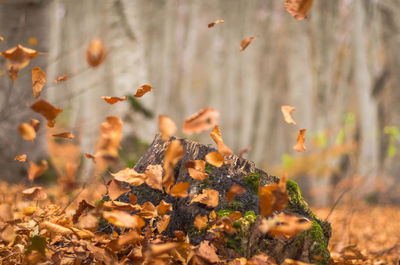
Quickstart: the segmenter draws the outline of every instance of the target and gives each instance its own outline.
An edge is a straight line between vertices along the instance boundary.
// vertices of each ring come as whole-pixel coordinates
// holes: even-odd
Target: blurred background
[[[133,166],[158,131],[158,114],[169,115],[181,129],[184,119],[207,105],[216,109],[221,113],[219,123],[225,143],[235,152],[250,148],[245,156],[269,173],[280,176],[285,173],[299,182],[306,197],[315,205],[330,205],[346,192],[371,203],[395,203],[399,201],[400,154],[398,150],[400,138],[400,0],[315,0],[306,20],[296,21],[285,9],[283,0],[201,0],[0,0],[0,50],[4,51],[19,44],[42,52],[21,70],[15,83],[8,77],[7,59],[0,57],[0,177],[4,180],[17,182],[26,180],[28,165],[13,160],[15,156],[24,153],[28,154],[28,160],[39,163],[43,158],[49,162],[49,172],[40,177],[45,181],[55,181],[56,176],[68,174],[65,163],[68,159],[77,160],[78,166],[72,174],[78,179],[90,180],[93,163],[81,154],[95,152],[101,124],[108,115],[117,115],[123,120],[123,135],[118,162],[114,168]],[[72,131],[76,139],[53,141],[43,128],[33,142],[22,140],[18,132],[18,125],[32,118],[43,119],[28,107],[33,104],[31,70],[36,65],[46,71],[47,81],[41,96],[55,106],[64,109],[51,132]],[[107,51],[106,58],[100,66],[92,68],[87,65],[85,51],[93,38],[101,38]],[[280,109],[281,105],[293,105],[296,109],[293,115],[297,125],[289,125],[284,122]],[[306,152],[299,153],[293,150],[298,130],[306,128]],[[187,137],[206,144],[213,143],[208,132],[193,136],[184,135],[180,129],[178,136]],[[131,97],[142,84],[150,84],[154,89],[140,99]],[[105,103],[101,96],[126,96],[130,100],[112,105]],[[257,37],[243,52],[239,51],[241,39]],[[206,24],[222,18],[226,22],[209,29]],[[68,74],[68,80],[56,83],[53,79]],[[79,154],[70,159],[71,152]]]

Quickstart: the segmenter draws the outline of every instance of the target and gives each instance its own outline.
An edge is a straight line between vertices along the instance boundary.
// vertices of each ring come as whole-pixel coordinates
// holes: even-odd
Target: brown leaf
[[[135,204],[137,202],[138,198],[134,195],[131,193],[129,193],[129,201],[131,204]]]
[[[21,45],[17,45],[17,46],[10,49],[6,51],[1,53],[3,57],[20,65],[25,64],[38,55],[38,52],[32,49],[24,47]]]
[[[117,244],[120,246],[124,245],[128,243],[132,243],[139,242],[143,239],[143,236],[139,235],[135,230],[131,230],[125,234],[120,236],[117,241]]]
[[[189,135],[202,132],[208,130],[214,126],[215,126],[218,121],[219,117],[219,112],[212,108],[208,107],[202,109],[189,117],[185,121],[183,127],[183,131],[185,134],[189,134]]]
[[[187,161],[184,166],[188,169],[188,172],[191,177],[196,180],[203,180],[207,178],[209,174],[205,173],[205,161],[203,160],[193,160],[191,161]]]
[[[33,37],[30,37],[28,40],[28,42],[29,44],[34,46],[38,44],[38,42],[37,38]]]
[[[307,14],[311,7],[313,2],[313,0],[286,0],[285,7],[288,12],[296,19],[298,20],[302,20],[306,18]]]
[[[26,189],[22,191],[22,194],[24,198],[26,198],[34,200],[44,200],[47,198],[47,194],[46,193],[43,189],[42,187],[31,187],[33,188]]]
[[[15,156],[14,160],[16,160],[20,162],[25,162],[27,157],[27,155],[26,154],[22,154],[22,155]]]
[[[143,218],[148,219],[150,219],[156,217],[158,215],[156,207],[150,202],[145,202],[142,206],[142,208],[139,214],[138,215]]]
[[[311,221],[302,217],[299,217],[293,214],[290,214],[282,212],[281,213],[273,217],[276,221],[274,225],[269,229],[268,233],[271,235],[276,237],[283,236],[287,238],[293,238],[299,233],[304,230],[308,230],[312,225]]]
[[[285,105],[281,106],[281,111],[284,117],[284,119],[288,124],[292,124],[296,125],[296,122],[293,120],[292,113],[295,109],[294,107],[288,105]]]
[[[13,220],[13,213],[11,205],[7,203],[2,203],[4,204],[0,204],[0,221],[3,222],[8,222]]]
[[[162,184],[162,177],[163,169],[161,165],[148,165],[144,174],[145,174],[145,183],[152,188],[155,189],[162,191],[163,191]]]
[[[177,130],[177,128],[175,124],[172,119],[165,115],[159,115],[159,121],[158,119],[159,129],[160,131],[162,136],[162,140],[165,141],[169,140],[171,136],[173,136]]]
[[[139,224],[141,222],[139,217],[136,215],[131,215],[127,213],[122,211],[114,210],[115,211],[106,212],[108,211],[103,212],[103,217],[109,222],[114,225],[118,227],[125,228],[136,228]]]
[[[161,200],[161,201],[157,207],[157,211],[159,215],[164,215],[168,212],[173,210],[172,205],[171,203],[167,203],[163,200]]]
[[[266,216],[270,216],[275,211],[280,211],[285,209],[288,201],[288,196],[286,188],[286,177],[283,177],[278,184],[272,184],[265,186],[259,187],[260,215]]]
[[[132,212],[136,211],[140,211],[142,209],[140,205],[135,204],[135,205],[128,203],[117,201],[105,201],[103,204],[103,208],[106,209],[115,210],[128,211]]]
[[[298,131],[297,142],[293,147],[294,150],[300,152],[304,151],[306,150],[305,141],[305,135],[306,129],[302,129]]]
[[[312,265],[312,264],[299,261],[298,261],[291,259],[285,259],[283,263],[280,265]]]
[[[255,39],[255,37],[251,37],[249,38],[244,39],[241,41],[240,50],[241,51],[242,51],[246,49]]]
[[[224,157],[220,154],[217,152],[209,152],[205,157],[206,161],[210,164],[216,167],[221,167],[224,163]]]
[[[130,191],[130,188],[122,188],[121,182],[120,182],[116,180],[112,180],[108,185],[108,196],[109,196],[111,200],[115,200],[121,196],[121,195],[126,193]]]
[[[250,151],[250,149],[252,148],[248,147],[242,150],[237,153],[237,156],[241,158]]]
[[[32,86],[34,98],[38,98],[40,95],[44,85],[46,81],[46,75],[44,71],[41,68],[37,67],[33,67],[32,70]]]
[[[231,186],[229,190],[226,194],[226,200],[229,202],[231,202],[236,195],[242,194],[246,192],[246,191],[242,186],[234,184],[234,185]]]
[[[105,100],[106,102],[110,104],[114,104],[120,101],[124,101],[128,99],[126,98],[128,97],[124,96],[120,98],[121,97],[116,97],[102,96],[101,98]]]
[[[86,153],[84,154],[86,158],[90,159],[95,163],[96,163],[95,156],[92,155],[88,153]]]
[[[54,233],[64,235],[68,235],[72,233],[72,230],[69,229],[65,227],[58,224],[56,224],[51,222],[45,221],[42,224],[41,222],[41,226],[45,228],[49,231]]]
[[[200,244],[195,250],[195,254],[197,258],[201,258],[200,259],[205,261],[207,265],[208,264],[212,264],[221,262],[221,261],[216,253],[216,250],[214,246],[208,241],[205,240],[200,243]]]
[[[218,125],[216,125],[213,129],[210,135],[217,145],[218,152],[223,155],[224,155],[228,156],[233,154],[233,153],[224,143],[221,134],[220,129]]]
[[[31,107],[31,109],[45,117],[48,122],[47,126],[49,127],[53,127],[54,126],[56,117],[62,112],[62,109],[58,108],[57,108],[53,106],[47,102],[43,100],[37,100]]]
[[[59,82],[66,81],[68,79],[68,75],[63,75],[58,77],[53,81],[57,83]]]
[[[82,215],[85,210],[89,209],[94,209],[94,206],[88,203],[84,200],[83,200],[79,202],[79,204],[78,208],[72,218],[72,220],[74,224],[78,222],[80,216]]]
[[[226,216],[223,217],[218,219],[215,225],[215,228],[220,231],[223,231],[230,234],[236,233],[236,229],[233,226],[233,222],[231,218]]]
[[[208,28],[214,27],[215,25],[220,23],[224,23],[224,20],[220,19],[217,20],[208,24]]]
[[[136,95],[135,93],[134,97],[141,97],[152,90],[152,86],[151,86],[147,84],[140,86],[137,90]]]
[[[276,265],[277,263],[274,258],[266,255],[267,254],[262,253],[262,254],[255,255],[255,256],[251,258],[247,264],[252,265]]]
[[[74,135],[72,133],[68,132],[62,132],[64,133],[53,134],[52,136],[54,137],[63,138],[74,139]]]
[[[171,188],[170,193],[171,196],[182,198],[186,198],[188,195],[189,183],[187,182],[182,182],[178,183]]]
[[[145,174],[141,173],[137,173],[133,168],[126,168],[126,169],[118,171],[117,173],[111,174],[114,178],[116,180],[120,181],[125,182],[133,186],[137,186],[143,184],[145,180]]]
[[[159,233],[162,233],[167,228],[170,221],[170,216],[168,215],[162,215],[164,216],[159,216],[157,221],[157,225],[156,226]]]
[[[90,43],[86,51],[86,59],[88,64],[92,67],[96,67],[100,65],[104,60],[106,56],[106,50],[102,41],[101,39],[95,38]]]
[[[40,165],[37,164],[32,161],[29,162],[30,168],[29,166],[28,175],[28,179],[32,181],[36,178],[42,175],[48,168],[48,164],[46,160],[42,160]]]
[[[198,194],[194,196],[190,203],[190,204],[194,202],[198,202],[207,206],[207,207],[214,208],[218,206],[219,200],[219,192],[215,190],[211,189],[203,189],[202,192],[202,194]]]
[[[34,128],[35,132],[37,132],[39,130],[40,126],[40,121],[35,119],[31,119],[29,124]]]
[[[19,69],[18,65],[14,64],[10,64],[8,67],[9,72],[9,76],[12,81],[15,82],[18,77]]]
[[[36,136],[36,132],[34,128],[29,124],[25,123],[23,123],[19,125],[18,129],[21,136],[21,137],[25,140],[33,141],[34,140]]]
[[[207,215],[203,216],[202,217],[199,213],[195,218],[194,222],[194,226],[199,230],[202,230],[206,228],[207,226],[208,219]]]
[[[174,184],[175,180],[174,173],[174,169],[176,164],[183,156],[183,148],[181,143],[179,140],[175,140],[171,142],[170,142],[165,152],[164,159],[164,163],[163,165],[165,174],[163,180],[163,186],[168,194],[170,189],[173,184]]]

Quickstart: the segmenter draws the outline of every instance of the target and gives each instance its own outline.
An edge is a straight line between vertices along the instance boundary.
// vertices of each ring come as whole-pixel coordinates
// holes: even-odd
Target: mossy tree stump
[[[203,181],[193,180],[184,166],[185,162],[192,160],[204,160],[207,153],[217,151],[214,147],[200,144],[184,139],[180,139],[185,154],[176,165],[174,175],[177,182],[190,182],[189,195],[186,199],[176,198],[157,190],[152,189],[145,184],[131,188],[131,192],[136,195],[140,204],[149,201],[156,205],[162,200],[173,204],[173,210],[168,227],[164,233],[169,236],[173,237],[173,232],[177,230],[183,231],[189,236],[191,243],[196,245],[205,239],[212,241],[212,235],[207,234],[206,230],[198,231],[193,224],[195,217],[199,214],[208,216],[212,210],[216,211],[220,216],[227,215],[234,211],[240,211],[243,215],[237,228],[237,233],[227,236],[226,246],[219,250],[226,252],[221,254],[232,256],[236,255],[250,257],[260,253],[264,253],[275,258],[278,264],[287,258],[318,264],[328,264],[330,255],[327,247],[331,232],[330,224],[319,220],[312,212],[303,198],[299,188],[295,182],[290,180],[286,183],[289,196],[289,203],[284,211],[304,217],[312,221],[312,226],[310,230],[302,232],[294,238],[287,240],[263,234],[258,231],[258,225],[262,217],[258,215],[259,210],[258,185],[265,185],[279,182],[279,178],[269,175],[265,172],[255,167],[254,163],[235,155],[227,157],[224,165],[218,168],[206,163],[206,171],[210,176]],[[169,141],[163,142],[158,134],[151,145],[135,166],[135,170],[140,173],[144,172],[148,165],[158,165],[163,163],[164,153],[169,144],[174,138]],[[217,190],[219,194],[219,205],[213,209],[208,208],[204,205],[199,203],[189,204],[194,195],[202,192],[204,188]],[[234,183],[247,189],[245,193],[236,196],[233,201],[227,202],[226,193]],[[129,198],[127,194],[120,197],[120,201],[129,202]]]

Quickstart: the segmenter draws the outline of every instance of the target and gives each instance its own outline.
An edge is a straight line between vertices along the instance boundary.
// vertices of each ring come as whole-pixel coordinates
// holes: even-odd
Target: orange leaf
[[[49,127],[53,127],[55,122],[56,117],[62,112],[62,109],[58,108],[57,108],[53,106],[47,102],[43,100],[38,100],[31,106],[31,110],[32,109],[36,112],[42,115],[46,118],[48,122],[47,126]]]
[[[233,198],[237,195],[245,193],[246,191],[242,186],[238,185],[234,184],[236,185],[232,185],[229,190],[226,194],[226,200],[229,202],[231,202]]]
[[[151,86],[147,84],[140,86],[137,90],[136,95],[135,93],[134,97],[141,97],[148,92],[152,90],[152,86]]]
[[[150,202],[145,202],[142,206],[142,208],[139,214],[138,215],[143,218],[148,219],[150,219],[156,217],[158,215],[156,207]]]
[[[19,125],[18,129],[21,136],[24,140],[26,140],[33,141],[35,139],[36,135],[35,129],[29,124],[25,123],[23,123]]]
[[[302,231],[311,228],[312,224],[308,219],[301,217],[299,217],[293,214],[289,214],[283,212],[273,217],[274,220],[275,218],[275,224],[270,227],[268,233],[276,237],[283,236],[287,238],[292,238]]]
[[[18,77],[19,69],[18,65],[14,64],[10,64],[8,67],[9,72],[9,76],[14,83]]]
[[[105,201],[103,204],[103,208],[106,209],[119,210],[132,212],[141,210],[141,206],[136,204],[135,205],[128,203],[117,201]]]
[[[306,18],[306,16],[312,5],[313,1],[314,0],[286,0],[285,7],[288,12],[296,19],[298,20],[302,20]]]
[[[32,49],[24,47],[21,45],[17,45],[17,46],[10,49],[6,51],[1,53],[3,57],[18,64],[24,64],[38,55],[38,52]]]
[[[213,129],[210,135],[217,145],[218,152],[223,155],[224,155],[228,156],[233,154],[233,153],[224,143],[222,139],[222,138],[219,126],[217,124]]]
[[[21,154],[23,155],[19,155],[14,158],[14,160],[17,160],[21,162],[25,162],[27,157],[27,155],[25,154]]]
[[[111,200],[115,200],[121,196],[121,195],[126,193],[130,191],[130,189],[128,188],[122,188],[121,182],[114,180],[112,180],[108,185],[108,194]]]
[[[283,263],[280,265],[312,265],[312,264],[299,261],[291,259],[287,259],[289,258],[285,259]]]
[[[159,215],[163,215],[167,213],[168,212],[173,210],[172,205],[171,203],[167,203],[163,200],[162,200],[157,207],[157,210]]]
[[[118,171],[117,173],[111,174],[114,178],[116,180],[120,181],[125,182],[133,186],[137,186],[143,184],[145,180],[145,175],[141,173],[137,173],[133,168],[126,168],[126,169]]]
[[[92,67],[96,67],[100,65],[104,60],[106,56],[106,50],[102,41],[101,39],[95,38],[90,43],[86,51],[86,59],[88,64]]]
[[[264,216],[270,216],[275,211],[280,211],[285,209],[288,201],[288,194],[286,188],[286,177],[283,177],[277,185],[276,183],[261,187],[259,187],[260,214]]]
[[[199,230],[202,230],[206,228],[207,226],[208,219],[207,215],[203,216],[202,217],[199,213],[195,218],[194,222],[194,226]]]
[[[72,233],[72,230],[69,229],[65,227],[58,224],[56,224],[51,222],[45,221],[42,224],[41,222],[41,226],[45,228],[49,231],[54,233],[64,235],[68,235]]]
[[[159,216],[157,221],[157,225],[156,226],[159,233],[162,233],[167,228],[170,221],[170,216],[168,215],[162,215],[164,216]]]
[[[216,253],[216,249],[215,248],[212,244],[210,246],[209,244],[210,242],[205,240],[200,243],[200,244],[194,251],[197,258],[198,258],[201,260],[206,261],[199,264],[213,264],[221,262],[221,261]]]
[[[224,23],[224,20],[220,19],[217,20],[208,24],[208,28],[214,27],[215,25],[220,23]]]
[[[120,98],[121,97],[116,97],[102,96],[101,98],[105,100],[106,102],[110,104],[114,104],[120,101],[124,101],[128,99],[126,98],[128,97],[124,96]]]
[[[142,222],[141,218],[136,215],[131,215],[125,212],[116,210],[112,210],[114,211],[107,212],[103,212],[103,217],[109,222],[114,225],[118,227],[125,228],[135,228]]]
[[[162,174],[163,169],[161,165],[148,165],[145,172],[145,183],[152,188],[155,189],[162,191],[163,191],[162,184]]]
[[[198,194],[194,196],[190,203],[197,202],[198,202],[207,206],[211,208],[217,207],[219,202],[219,197],[218,199],[219,194],[218,191],[211,189],[203,189],[202,192],[202,194]]]
[[[297,142],[293,147],[294,150],[300,152],[304,151],[306,150],[305,141],[305,135],[306,129],[302,129],[298,131]]]
[[[205,173],[205,161],[203,160],[193,160],[191,161],[187,161],[185,164],[185,168],[189,169],[188,170],[189,175],[194,179],[197,180],[203,180],[207,178],[209,174]]]
[[[22,191],[23,197],[26,198],[34,200],[44,200],[47,198],[47,194],[46,193],[43,189],[42,187],[31,187],[33,188],[26,189]]]
[[[224,163],[224,157],[220,154],[217,152],[209,152],[205,157],[206,161],[210,164],[216,167],[221,167]]]
[[[48,164],[46,160],[42,160],[41,165],[39,165],[30,160],[29,164],[30,166],[28,172],[28,179],[32,181],[36,178],[42,175],[48,168]]]
[[[86,158],[91,159],[92,159],[93,162],[96,163],[95,158],[96,157],[88,153],[86,153],[84,154]]]
[[[183,131],[185,134],[189,134],[189,135],[202,132],[208,130],[214,126],[215,126],[218,121],[219,117],[219,112],[212,108],[208,107],[202,109],[189,117],[185,121],[183,127]]]
[[[37,38],[31,37],[28,39],[28,43],[31,45],[33,45],[33,46],[38,44],[38,42]]]
[[[171,196],[182,198],[186,198],[188,195],[189,183],[187,182],[180,182],[182,183],[178,183],[171,188],[170,193]]]
[[[159,129],[160,131],[162,136],[162,140],[165,141],[169,140],[170,137],[174,135],[177,129],[176,125],[175,124],[172,119],[165,115],[159,115],[159,121],[158,119]]]
[[[284,119],[288,124],[292,124],[296,125],[296,122],[293,120],[292,113],[295,109],[294,107],[288,105],[285,105],[281,106],[281,111],[284,117]]]
[[[101,133],[100,139],[97,144],[97,148],[95,156],[97,160],[99,158],[110,159],[114,159],[118,157],[118,149],[120,144],[122,133],[122,128],[123,124],[119,117],[115,116],[108,116],[105,122],[101,123],[100,129]]]
[[[40,121],[35,119],[31,119],[29,124],[34,128],[35,132],[37,132],[39,130],[40,126]]]
[[[241,51],[245,50],[250,44],[254,41],[255,37],[249,37],[251,38],[244,39],[241,41],[240,50]]]
[[[174,184],[175,180],[174,173],[174,169],[176,164],[183,156],[183,148],[179,140],[175,140],[170,143],[169,144],[165,152],[164,157],[164,165],[163,165],[165,173],[163,180],[163,186],[164,186],[167,193],[169,193],[170,187]]]
[[[53,81],[57,83],[60,82],[65,81],[69,78],[68,77],[67,75],[63,75],[58,77]]]
[[[33,67],[32,70],[32,86],[34,98],[38,98],[40,95],[44,85],[46,81],[46,75],[42,69],[38,67]]]
[[[72,133],[68,132],[64,132],[62,133],[54,134],[52,135],[53,137],[64,138],[74,139],[74,135]]]

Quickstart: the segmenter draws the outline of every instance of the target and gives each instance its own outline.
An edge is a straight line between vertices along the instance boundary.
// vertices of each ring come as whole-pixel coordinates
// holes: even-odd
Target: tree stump
[[[295,181],[287,180],[287,187],[289,201],[285,211],[308,219],[313,222],[311,229],[302,232],[292,239],[275,238],[258,231],[259,223],[263,217],[259,216],[259,198],[257,194],[259,185],[266,185],[279,182],[279,178],[269,175],[265,172],[255,167],[254,163],[243,158],[233,155],[226,157],[224,165],[218,168],[206,163],[206,171],[210,176],[206,179],[201,181],[192,179],[184,166],[185,162],[192,160],[204,160],[207,153],[217,151],[214,147],[200,144],[186,139],[179,139],[183,147],[184,154],[175,167],[174,172],[176,183],[183,182],[190,182],[189,194],[188,198],[177,198],[151,188],[145,184],[139,186],[131,187],[131,193],[137,196],[139,204],[149,201],[156,205],[162,200],[173,204],[173,210],[170,217],[170,222],[163,234],[173,237],[176,230],[180,230],[189,236],[191,243],[195,245],[206,239],[212,241],[214,236],[205,230],[200,231],[193,225],[195,217],[199,214],[208,216],[213,210],[220,215],[225,215],[238,210],[243,214],[241,226],[235,234],[229,235],[227,244],[218,251],[224,251],[223,255],[236,256],[234,255],[249,257],[260,253],[264,253],[274,258],[279,264],[287,258],[317,264],[328,264],[330,255],[327,247],[331,232],[330,224],[320,220],[314,215],[303,198]],[[159,134],[157,135],[151,145],[134,167],[137,172],[143,173],[149,165],[156,165],[163,164],[164,153],[169,143],[176,138],[163,142]],[[204,188],[217,190],[219,194],[219,203],[217,207],[211,209],[200,203],[189,204],[194,195],[200,193]],[[230,203],[226,199],[226,193],[233,184],[239,185],[246,189],[245,193],[238,195]],[[129,202],[129,195],[125,194],[119,198],[120,201]]]

